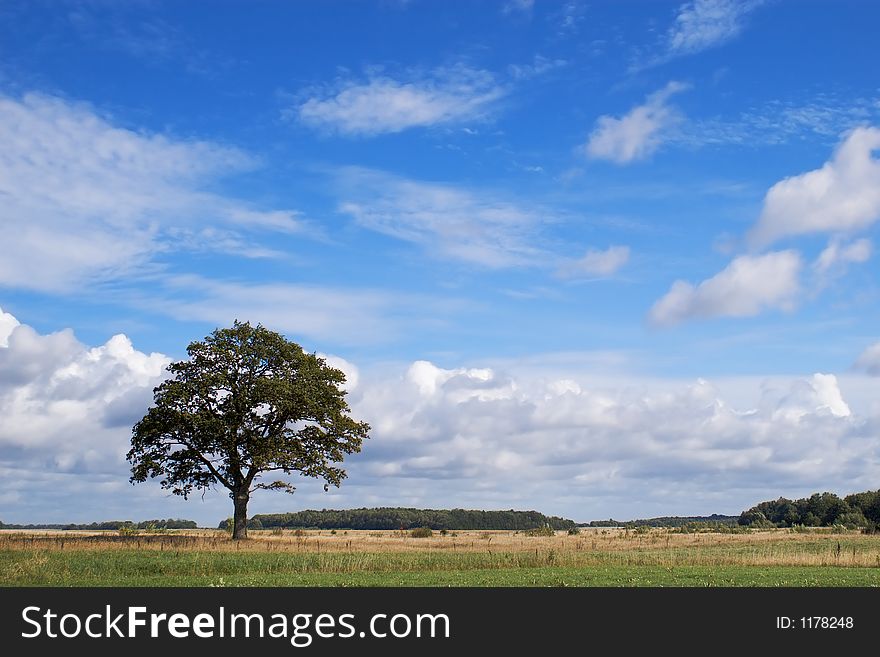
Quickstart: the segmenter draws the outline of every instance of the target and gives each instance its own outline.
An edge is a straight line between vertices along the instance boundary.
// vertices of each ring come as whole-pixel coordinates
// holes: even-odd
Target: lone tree
[[[344,373],[275,332],[235,320],[233,328],[217,329],[203,341],[192,342],[187,349],[189,360],[172,363],[167,369],[173,376],[154,389],[154,404],[133,428],[131,448],[126,457],[132,464],[132,484],[161,476],[161,486],[186,499],[195,490],[205,490],[219,484],[227,488],[234,504],[233,539],[247,538],[247,507],[251,493],[258,489],[277,490],[294,493],[294,486],[284,481],[259,481],[264,474],[278,472],[325,479],[324,490],[331,484],[338,487],[347,474],[333,464],[342,460],[344,455],[360,451],[363,438],[368,438],[369,424],[351,419],[342,384],[346,381]]]

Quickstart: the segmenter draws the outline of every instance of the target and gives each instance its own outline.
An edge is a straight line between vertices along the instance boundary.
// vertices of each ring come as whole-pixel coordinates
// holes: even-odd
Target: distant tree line
[[[197,522],[190,520],[168,518],[170,519],[160,519],[148,520],[137,523],[129,520],[120,521],[116,520],[83,524],[70,523],[64,524],[6,524],[0,521],[0,529],[13,529],[20,530],[43,529],[66,530],[116,530],[127,528],[144,530],[149,529],[194,529],[198,528]]]
[[[645,527],[667,527],[674,528],[695,525],[704,525],[708,528],[719,526],[735,526],[739,517],[716,514],[708,516],[678,517],[680,516],[650,518],[625,521],[618,521],[614,519],[594,521],[580,525],[591,527],[622,527],[626,528]]]
[[[491,511],[458,509],[444,510],[408,508],[361,508],[349,510],[308,510],[292,513],[255,515],[249,521],[249,528],[302,528],[368,530],[391,530],[427,527],[436,530],[527,530],[547,526],[557,530],[567,530],[576,526],[573,521],[555,516],[548,516],[535,511]],[[219,525],[221,529],[226,529],[229,521],[224,519]]]
[[[816,493],[807,498],[792,500],[781,497],[776,500],[762,502],[742,513],[738,520],[738,524],[757,528],[768,527],[791,527],[797,525],[817,527],[825,527],[839,525],[851,528],[860,527],[876,530],[880,524],[880,490],[852,494],[842,498],[830,492]]]

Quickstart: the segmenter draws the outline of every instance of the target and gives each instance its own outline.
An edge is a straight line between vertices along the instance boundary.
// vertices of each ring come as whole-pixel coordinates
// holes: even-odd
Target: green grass
[[[701,586],[880,586],[880,568],[824,565],[766,566],[727,564],[699,565],[658,565],[633,552],[614,555],[585,555],[583,563],[554,565],[554,554],[514,553],[335,553],[329,554],[189,551],[83,550],[70,551],[0,550],[0,585],[9,586]]]

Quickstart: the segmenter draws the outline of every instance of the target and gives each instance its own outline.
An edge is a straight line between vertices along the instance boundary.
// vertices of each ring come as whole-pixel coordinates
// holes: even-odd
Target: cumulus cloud
[[[132,424],[142,416],[152,399],[152,388],[162,380],[169,358],[159,353],[146,354],[136,350],[125,335],[117,334],[99,347],[89,348],[78,341],[70,329],[42,336],[27,325],[17,325],[10,334],[5,347],[0,348],[0,419],[0,446],[19,448],[24,451],[43,450],[55,467],[65,470],[76,468],[102,468],[119,463]],[[122,420],[126,426],[120,440],[117,428]]]
[[[44,291],[67,290],[94,280],[116,279],[149,263],[157,253],[192,243],[240,255],[257,254],[247,235],[256,230],[301,231],[306,227],[295,213],[281,210],[266,213],[233,198],[205,191],[216,178],[256,166],[254,160],[243,152],[214,143],[173,138],[119,126],[90,107],[47,95],[29,94],[19,98],[0,95],[0,195],[4,199],[0,213],[0,284]],[[224,227],[220,241],[204,231],[219,224]]]
[[[349,361],[339,356],[325,354],[318,352],[317,356],[325,361],[327,365],[343,372],[346,379],[342,387],[347,393],[357,388],[360,376],[358,367]]]
[[[565,264],[557,271],[562,278],[593,277],[602,277],[611,276],[619,270],[629,261],[630,249],[626,246],[610,246],[606,250],[588,249],[581,258]]]
[[[153,402],[153,390],[166,376],[170,357],[160,353],[145,353],[135,348],[128,337],[118,333],[96,348],[84,344],[68,329],[44,335],[0,310],[0,336],[6,336],[0,348],[0,477],[5,483],[1,520],[8,522],[61,522],[160,517],[194,517],[211,526],[228,514],[226,495],[209,496],[207,502],[184,502],[160,490],[158,485],[129,486],[130,467],[124,456],[130,447],[131,429]],[[336,355],[323,355],[328,363],[346,372],[348,391],[358,387],[358,367]]]
[[[743,28],[746,16],[762,4],[763,0],[695,0],[680,6],[674,22],[667,35],[667,57],[697,53],[727,42],[739,35]]]
[[[880,161],[873,154],[880,147],[880,129],[873,127],[861,127],[852,131],[838,148],[831,159],[818,169],[785,179],[775,184],[766,194],[760,218],[747,237],[754,247],[763,247],[783,238],[806,234],[828,232],[852,232],[866,228],[880,219]]]
[[[772,419],[783,419],[789,421],[798,421],[811,414],[826,415],[837,417],[848,417],[852,414],[848,404],[844,400],[838,384],[837,378],[831,374],[816,373],[810,379],[798,379],[792,383],[789,391],[776,402],[771,415]]]
[[[548,218],[539,210],[522,206],[487,191],[476,192],[452,185],[411,180],[376,171],[351,168],[343,172],[340,179],[344,201],[340,207],[341,211],[353,217],[361,226],[398,239],[418,244],[439,256],[492,268],[532,265],[547,258],[536,244],[541,224]]]
[[[866,417],[851,409],[835,376],[823,373],[767,384],[756,378],[745,381],[747,403],[732,405],[721,387],[707,381],[639,380],[617,381],[596,377],[575,358],[556,359],[538,356],[496,367],[482,365],[445,368],[427,360],[365,369],[339,356],[327,355],[327,362],[346,371],[353,414],[372,424],[371,440],[344,464],[350,476],[342,488],[327,495],[317,486],[300,486],[296,507],[349,507],[371,505],[489,508],[535,508],[583,520],[609,516],[738,511],[761,499],[791,491],[852,490],[867,486],[880,475],[874,456],[880,446],[880,418]],[[157,485],[129,486],[126,459],[131,427],[151,403],[151,390],[165,375],[168,357],[139,351],[121,334],[96,347],[85,346],[68,330],[42,336],[26,325],[14,325],[0,354],[0,475],[6,483],[3,521],[87,521],[112,518],[193,517],[212,525],[228,513],[228,498],[220,491],[186,503],[167,495]],[[289,498],[262,494],[254,499],[253,512],[290,510]]]
[[[773,308],[787,310],[793,308],[797,296],[800,291],[799,275],[802,268],[802,259],[796,251],[788,250],[755,256],[745,255],[736,258],[722,271],[696,286],[681,280],[675,282],[667,294],[655,303],[650,312],[649,318],[655,324],[661,326],[673,325],[692,318],[731,317],[744,317],[757,315],[763,310]]]
[[[341,134],[371,136],[386,133],[397,133],[411,128],[450,124],[484,119],[506,91],[489,72],[460,66],[436,69],[427,75],[411,75],[404,81],[381,75],[372,75],[365,81],[346,80],[329,89],[318,92],[297,106],[294,113],[301,122],[312,127],[334,131]]]
[[[648,96],[644,104],[636,106],[626,114],[619,118],[606,115],[599,118],[585,148],[588,156],[595,159],[602,159],[622,164],[647,158],[657,150],[668,136],[670,129],[682,121],[680,113],[668,104],[669,97],[687,89],[687,85],[674,81],[669,83],[662,89]]]
[[[762,499],[759,489],[777,497],[784,490],[826,489],[835,486],[852,489],[855,480],[866,482],[879,471],[873,458],[867,458],[880,444],[873,424],[854,414],[844,399],[835,375],[821,374],[791,380],[781,387],[763,387],[758,379],[751,382],[752,403],[739,409],[730,404],[716,386],[705,380],[598,386],[576,372],[539,377],[528,371],[501,371],[484,367],[445,368],[419,360],[399,375],[389,372],[362,385],[353,407],[373,425],[373,436],[351,473],[364,494],[391,505],[396,494],[406,496],[407,503],[438,506],[454,505],[546,508],[584,519],[604,517],[628,507],[638,514],[697,508],[736,511]]]
[[[4,347],[8,346],[8,338],[15,328],[20,325],[17,319],[9,313],[4,312],[0,307],[0,347]]]

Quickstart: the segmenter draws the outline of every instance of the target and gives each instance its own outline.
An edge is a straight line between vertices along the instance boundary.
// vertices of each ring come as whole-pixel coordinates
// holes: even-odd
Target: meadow
[[[685,532],[661,528],[638,531],[595,527],[573,536],[561,531],[551,536],[532,536],[510,531],[463,531],[417,539],[408,532],[380,531],[252,531],[249,540],[232,542],[223,531],[175,530],[156,532],[0,531],[0,586],[700,586],[880,586],[880,535],[812,530],[777,529],[737,533]]]

